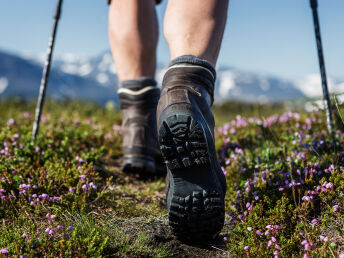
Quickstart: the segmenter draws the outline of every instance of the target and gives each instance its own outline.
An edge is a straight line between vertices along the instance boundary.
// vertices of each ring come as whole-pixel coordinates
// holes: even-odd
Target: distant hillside
[[[68,98],[79,98],[94,101],[103,104],[111,100],[118,103],[118,97],[116,93],[118,86],[116,71],[111,55],[108,50],[95,57],[91,58],[85,58],[72,55],[66,55],[61,58],[54,59],[47,95],[55,99]],[[221,102],[229,100],[236,100],[248,102],[275,102],[299,99],[306,97],[316,97],[322,95],[320,75],[307,75],[303,79],[296,81],[287,80],[265,74],[250,72],[229,67],[219,67],[217,71],[217,79],[215,93],[216,102]],[[43,62],[42,58],[37,56],[25,57],[12,54],[0,51],[0,98],[17,96],[28,99],[37,97],[42,73],[42,66]],[[344,92],[344,81],[329,79],[330,89],[335,92]],[[160,63],[157,68],[157,79],[161,83],[165,67]]]
[[[8,53],[0,52],[0,98],[9,97],[19,97],[27,99],[36,98],[38,95],[41,77],[42,75],[42,66],[38,63],[31,60],[22,58]],[[92,78],[63,72],[63,71],[54,65],[53,69],[52,69],[47,92],[47,95],[55,99],[70,98],[78,98],[90,100],[100,103],[106,103],[109,99],[117,100],[115,88],[102,87],[102,84]]]

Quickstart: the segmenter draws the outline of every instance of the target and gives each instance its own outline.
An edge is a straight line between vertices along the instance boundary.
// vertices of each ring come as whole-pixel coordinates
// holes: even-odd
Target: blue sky
[[[312,18],[308,0],[230,0],[228,21],[218,65],[232,66],[253,71],[259,71],[277,75],[287,78],[296,78],[311,73],[318,73],[318,67],[314,37]],[[52,24],[52,18],[56,2],[55,0],[3,0],[0,4],[0,49],[16,52],[26,52],[41,53],[45,51]],[[63,14],[58,33],[58,38],[56,48],[56,54],[72,53],[90,56],[96,55],[109,48],[107,32],[107,16],[108,8],[104,0],[64,0]],[[344,0],[319,0],[319,11],[327,69],[330,76],[344,78],[343,68],[344,64]],[[168,48],[161,34],[158,49],[159,60],[165,64],[169,58]],[[167,0],[157,7],[160,25],[162,22]]]

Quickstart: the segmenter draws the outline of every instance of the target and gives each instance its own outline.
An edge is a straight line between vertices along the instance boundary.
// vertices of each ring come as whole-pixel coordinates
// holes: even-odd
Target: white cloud
[[[2,94],[4,92],[8,85],[8,79],[5,77],[0,77],[0,94]]]
[[[320,74],[310,74],[299,80],[295,82],[296,86],[308,97],[318,97],[322,96],[322,83]],[[336,91],[336,86],[331,78],[328,78],[328,83],[329,91],[332,92]]]
[[[219,89],[220,98],[226,98],[228,94],[229,91],[235,88],[235,80],[236,76],[234,72],[230,71],[226,71],[222,73],[221,76],[220,82]]]
[[[97,75],[97,79],[99,83],[104,84],[108,82],[109,80],[108,74],[107,76],[105,73],[101,73]]]

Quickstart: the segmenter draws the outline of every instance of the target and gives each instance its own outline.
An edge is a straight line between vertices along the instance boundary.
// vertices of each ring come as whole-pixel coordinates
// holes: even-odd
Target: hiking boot
[[[216,72],[210,63],[194,56],[183,56],[173,60],[164,77],[162,90],[157,110],[158,120],[158,137],[161,151],[168,170],[167,206],[169,215],[169,223],[177,237],[188,241],[197,242],[208,241],[216,237],[223,227],[225,214],[224,205],[224,198],[226,190],[226,181],[216,156],[214,141],[214,119],[211,110]]]
[[[157,140],[156,119],[156,109],[161,89],[157,88],[156,80],[148,78],[141,78],[136,80],[130,80],[122,82],[118,93],[120,101],[120,106],[122,110],[122,126],[123,148],[123,158],[122,169],[124,172],[156,174],[157,170],[156,160],[159,159],[160,153]]]

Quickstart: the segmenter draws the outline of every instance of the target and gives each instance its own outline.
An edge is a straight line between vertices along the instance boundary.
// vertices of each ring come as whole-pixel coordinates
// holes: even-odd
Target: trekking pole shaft
[[[58,25],[59,20],[61,15],[61,11],[62,5],[63,0],[58,0],[56,9],[54,17],[54,22],[51,36],[49,42],[46,59],[44,66],[42,78],[40,86],[39,95],[35,112],[35,117],[32,134],[32,142],[36,139],[39,129],[40,122],[41,118],[42,110],[45,98],[48,81],[50,73],[51,64],[55,41]]]
[[[334,130],[332,111],[331,103],[328,89],[326,71],[324,57],[323,53],[323,49],[321,37],[319,19],[317,9],[318,5],[317,0],[310,0],[311,7],[312,9],[314,26],[315,34],[316,41],[318,54],[319,64],[321,75],[323,93],[323,97],[326,105],[326,112],[328,129],[331,134],[333,134]]]

